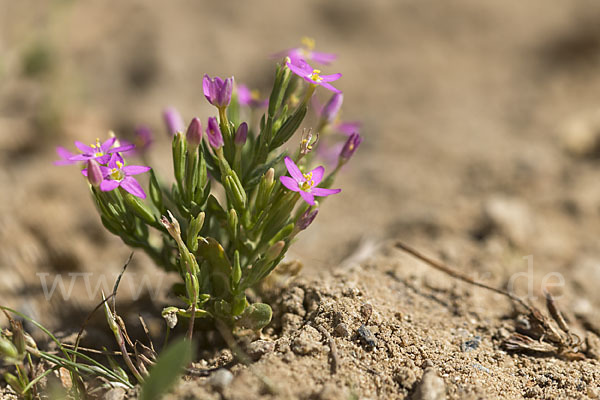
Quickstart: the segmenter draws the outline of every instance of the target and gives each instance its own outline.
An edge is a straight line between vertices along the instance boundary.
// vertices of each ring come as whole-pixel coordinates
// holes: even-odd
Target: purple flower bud
[[[323,108],[321,114],[321,118],[329,123],[331,123],[334,121],[338,114],[343,102],[343,93],[335,93]]]
[[[186,137],[188,144],[194,149],[198,147],[202,139],[202,129],[201,122],[199,118],[196,117],[192,119],[189,125],[186,133]]]
[[[237,130],[234,141],[235,145],[242,146],[244,145],[247,139],[248,127],[247,122],[242,122],[244,123],[240,124]]]
[[[295,227],[296,231],[299,232],[306,229],[313,221],[316,217],[318,213],[318,208],[313,211],[309,208],[310,209],[306,210],[298,220]]]
[[[100,166],[96,160],[90,159],[87,163],[87,178],[90,184],[95,187],[99,187],[103,180],[103,175]]]
[[[206,98],[210,103],[218,108],[226,107],[230,104],[233,88],[234,77],[227,78],[224,80],[219,77],[211,78],[205,74],[203,78],[203,91]]]
[[[183,132],[185,126],[182,117],[176,109],[172,107],[168,107],[163,111],[163,115],[165,123],[167,127],[168,132],[171,136],[178,132]]]
[[[209,142],[212,147],[216,149],[221,148],[224,144],[223,138],[216,117],[209,117],[208,121],[208,125],[206,131]]]
[[[358,133],[354,133],[350,135],[350,136],[343,147],[339,157],[341,163],[347,162],[352,156],[361,143],[362,139]]]

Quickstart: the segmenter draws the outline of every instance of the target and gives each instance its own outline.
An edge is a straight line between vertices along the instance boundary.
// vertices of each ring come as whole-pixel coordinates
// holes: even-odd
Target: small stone
[[[350,332],[346,324],[344,323],[339,323],[334,329],[334,333],[338,336],[344,338],[349,336],[350,334]]]
[[[528,207],[524,202],[517,198],[506,197],[502,196],[496,196],[487,200],[484,205],[483,209],[485,224],[490,224],[508,238],[514,245],[525,245],[535,235],[535,225],[530,211]]]
[[[481,337],[479,336],[475,336],[471,339],[465,341],[461,343],[461,349],[463,352],[467,352],[478,348],[481,342]]]
[[[305,293],[303,289],[299,287],[294,287],[286,291],[283,295],[282,304],[286,312],[296,314],[302,316],[306,316],[306,311],[303,304],[304,302]]]
[[[592,399],[597,399],[599,396],[600,398],[600,391],[596,388],[592,387],[588,387],[587,390],[587,396]]]
[[[304,321],[303,317],[299,315],[291,313],[285,313],[282,317],[282,335],[286,335],[298,330],[302,325]]]
[[[296,354],[303,355],[307,355],[321,350],[322,346],[320,341],[322,336],[316,329],[311,326],[305,326],[302,330],[299,336],[294,339],[292,343],[292,349]]]
[[[126,397],[126,393],[125,389],[121,388],[112,388],[105,393],[103,397],[103,400],[122,400]]]
[[[361,306],[360,312],[364,319],[364,323],[368,323],[369,320],[373,312],[373,308],[371,304],[367,303],[363,303]]]
[[[366,345],[370,347],[376,347],[377,345],[377,340],[371,331],[363,324],[358,328],[357,332],[358,336],[362,342]]]
[[[220,391],[226,388],[232,382],[234,378],[232,373],[228,370],[224,368],[220,368],[212,374],[209,378],[208,383],[216,389]]]
[[[275,348],[275,344],[273,341],[261,340],[256,340],[248,345],[246,348],[246,352],[251,359],[255,361],[259,360],[263,355],[273,352]]]
[[[408,390],[410,390],[417,381],[417,377],[413,369],[405,367],[403,367],[396,372],[394,379],[399,385]]]
[[[567,152],[576,157],[588,158],[600,156],[600,110],[595,110],[578,116],[567,122],[563,128],[562,137],[563,146]]]
[[[443,380],[433,368],[427,368],[424,373],[422,378],[416,389],[413,399],[418,400],[441,400],[446,399],[446,386]]]

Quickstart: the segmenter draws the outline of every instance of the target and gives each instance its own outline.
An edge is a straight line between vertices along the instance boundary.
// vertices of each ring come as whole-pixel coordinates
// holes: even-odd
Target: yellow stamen
[[[301,190],[305,191],[309,191],[314,185],[314,182],[312,178],[312,172],[310,172],[308,173],[303,175],[305,179],[306,180],[299,185]]]
[[[251,98],[254,100],[259,100],[260,98],[260,91],[256,89],[255,89],[251,91]]]
[[[302,37],[301,42],[304,47],[309,51],[314,49],[315,47],[315,41],[313,38],[307,37]]]
[[[317,69],[313,69],[312,74],[311,72],[310,77],[313,81],[318,82],[322,81],[322,77],[321,77],[318,75],[322,72],[321,71]]]

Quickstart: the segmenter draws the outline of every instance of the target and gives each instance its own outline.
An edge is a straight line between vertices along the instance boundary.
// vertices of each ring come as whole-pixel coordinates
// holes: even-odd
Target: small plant
[[[249,304],[245,291],[254,287],[272,272],[282,260],[295,237],[313,222],[323,198],[341,192],[331,187],[339,170],[352,156],[361,142],[355,125],[340,123],[337,118],[342,102],[342,94],[331,83],[340,78],[341,74],[324,75],[307,62],[330,63],[336,56],[312,51],[312,41],[305,41],[305,47],[288,50],[277,68],[270,96],[267,102],[243,85],[234,86],[234,79],[204,76],[202,84],[205,97],[217,109],[218,117],[209,117],[205,132],[199,118],[193,118],[185,131],[181,116],[172,108],[163,115],[172,138],[173,183],[168,183],[148,166],[130,164],[127,159],[135,151],[141,154],[151,141],[147,130],[137,131],[142,149],[113,137],[90,145],[74,142],[81,154],[73,154],[63,148],[56,149],[62,159],[58,164],[85,163],[82,174],[86,176],[103,225],[130,246],[142,249],[166,270],[179,272],[182,282],[173,289],[182,301],[181,305],[164,308],[163,315],[172,328],[179,317],[190,318],[190,335],[195,318],[214,317],[229,326],[259,330],[271,321],[270,305],[259,303]],[[285,145],[294,140],[308,111],[312,97],[318,87],[334,93],[330,101],[317,111],[317,133],[304,129],[299,145],[286,149]],[[327,174],[323,166],[314,166],[317,157],[327,158],[326,153],[312,152],[323,135],[328,149],[343,144],[338,150],[336,163]],[[136,176],[149,172],[148,196]]]

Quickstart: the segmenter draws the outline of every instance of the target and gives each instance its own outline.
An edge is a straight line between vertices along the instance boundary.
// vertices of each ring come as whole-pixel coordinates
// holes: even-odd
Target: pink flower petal
[[[294,162],[290,157],[285,157],[284,162],[291,176],[298,182],[303,182],[306,180],[300,170]]]
[[[335,189],[317,188],[313,188],[312,187],[311,192],[314,196],[327,196],[341,192],[341,189]]]
[[[111,191],[115,189],[119,186],[119,181],[111,180],[103,180],[100,185],[101,192],[102,191]]]
[[[335,93],[342,93],[342,91],[336,88],[330,84],[326,82],[320,82],[319,84],[325,88],[330,90],[334,92]]]
[[[281,175],[280,180],[283,185],[290,190],[297,192],[300,191],[298,184],[299,183],[292,178],[287,176],[282,176]]]
[[[291,63],[287,63],[288,68],[295,74],[301,77],[305,78],[311,73],[298,66]]]
[[[75,141],[74,143],[75,145],[81,152],[86,153],[94,153],[95,151],[94,149],[89,146],[86,145],[79,141]]]
[[[123,189],[135,196],[144,199],[146,198],[146,195],[144,191],[136,179],[132,177],[126,177],[121,181],[120,185]]]
[[[315,202],[313,194],[303,191],[301,191],[299,192],[301,196],[307,203],[311,205],[315,205]]]
[[[320,167],[317,167],[311,171],[312,175],[312,179],[314,183],[315,186],[319,184],[322,181],[324,173],[324,167],[322,166],[318,166]]]
[[[85,161],[94,157],[88,154],[77,154],[79,155],[75,155],[69,158],[69,161]]]
[[[118,147],[112,148],[107,151],[108,153],[123,152],[127,152],[135,148],[135,145],[133,144],[125,144],[123,145]]]
[[[311,51],[309,54],[309,58],[314,61],[321,64],[327,65],[334,61],[338,57],[334,54],[321,52]]]
[[[123,160],[121,156],[117,153],[113,153],[108,162],[108,167],[111,168],[117,168],[118,170],[119,166],[117,164],[117,162],[123,163]]]
[[[147,166],[142,166],[132,165],[130,166],[126,166],[122,168],[122,171],[126,173],[125,174],[129,176],[131,175],[135,175],[143,173],[149,171],[151,168]]]
[[[103,143],[101,145],[101,151],[105,153],[112,147],[116,140],[116,137],[112,137],[108,139]]]
[[[331,82],[339,79],[343,76],[342,75],[341,73],[335,73],[337,74],[325,75],[320,75],[322,83],[323,82]]]

